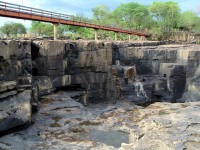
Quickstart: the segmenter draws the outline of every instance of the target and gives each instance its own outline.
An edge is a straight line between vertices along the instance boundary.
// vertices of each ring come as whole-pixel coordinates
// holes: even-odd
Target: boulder
[[[0,92],[6,92],[4,91],[15,89],[17,85],[16,81],[3,81],[2,83],[1,81],[0,88]]]
[[[50,77],[46,76],[37,76],[39,77],[35,77],[33,78],[34,84],[38,89],[39,95],[45,95],[50,93],[54,90],[53,87]]]
[[[31,92],[30,90],[26,90],[22,92],[13,96],[5,98],[2,102],[2,100],[0,100],[0,112],[1,110],[0,117],[0,132],[2,132],[12,128],[17,127],[21,125],[28,124],[31,122]]]

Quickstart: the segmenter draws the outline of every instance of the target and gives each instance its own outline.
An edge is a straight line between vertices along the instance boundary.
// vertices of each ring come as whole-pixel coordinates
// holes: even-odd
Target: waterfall
[[[118,60],[116,60],[116,66],[120,67],[118,66],[120,66],[120,61]]]
[[[136,82],[134,83],[136,94],[137,92],[137,97],[140,97],[141,95],[145,97],[145,98],[149,98],[148,97],[145,91],[142,83],[136,80]]]

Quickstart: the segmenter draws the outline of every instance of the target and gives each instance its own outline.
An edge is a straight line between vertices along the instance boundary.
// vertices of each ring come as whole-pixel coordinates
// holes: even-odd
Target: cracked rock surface
[[[0,148],[4,150],[86,150],[130,150],[151,149],[149,150],[172,149],[200,149],[200,102],[186,103],[154,103],[145,108],[135,105],[127,100],[119,100],[114,104],[110,102],[106,102],[99,104],[91,104],[87,108],[70,97],[80,93],[72,92],[65,92],[61,91],[56,93],[42,97],[39,112],[33,115],[34,124],[28,128],[11,134],[8,134],[0,138]],[[104,139],[97,137],[99,136],[103,137]]]

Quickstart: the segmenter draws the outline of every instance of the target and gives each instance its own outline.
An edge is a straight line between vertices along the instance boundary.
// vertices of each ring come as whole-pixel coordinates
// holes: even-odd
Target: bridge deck
[[[148,34],[146,33],[124,29],[117,28],[113,27],[105,26],[92,23],[83,21],[81,21],[81,18],[78,18],[79,20],[74,16],[58,13],[53,12],[39,9],[35,8],[28,7],[14,4],[0,1],[0,16],[13,18],[22,19],[39,21],[46,22],[54,23],[59,24],[70,25],[84,27],[104,30],[116,32],[129,34],[141,36],[148,36]]]

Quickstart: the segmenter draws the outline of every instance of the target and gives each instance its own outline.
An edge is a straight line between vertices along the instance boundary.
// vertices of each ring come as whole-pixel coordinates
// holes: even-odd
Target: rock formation
[[[199,73],[200,47],[197,45],[163,45],[163,42],[135,42],[131,43],[123,42],[66,41],[43,41],[1,41],[0,46],[0,131],[4,131],[17,126],[30,123],[31,119],[31,112],[38,109],[38,101],[41,96],[45,95],[57,90],[62,89],[66,91],[79,91],[79,94],[75,96],[76,100],[86,105],[89,103],[94,103],[112,100],[114,104],[117,99],[126,99],[137,104],[151,103],[157,101],[170,102],[199,101]]]
[[[31,41],[1,41],[0,44],[0,132],[7,130],[11,128],[30,123],[31,121],[31,102],[32,98],[31,89],[32,77],[31,70],[32,66],[31,55]]]
[[[114,90],[113,83],[111,75],[112,59],[112,43],[108,43],[98,42],[100,43],[82,41],[78,42],[60,41],[43,41],[41,42],[36,42],[32,43],[33,46],[32,53],[36,53],[33,59],[34,69],[33,67],[34,72],[33,76],[36,80],[39,91],[42,95],[50,92],[58,88],[67,87],[75,89],[80,90],[87,94],[88,99],[90,99],[90,102],[97,102],[105,100],[110,98]]]

